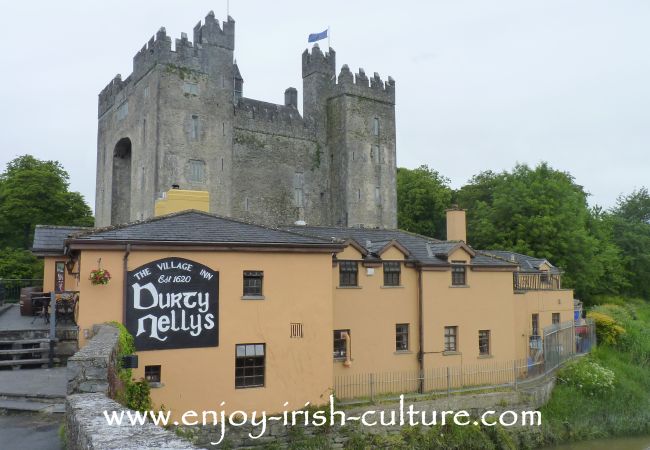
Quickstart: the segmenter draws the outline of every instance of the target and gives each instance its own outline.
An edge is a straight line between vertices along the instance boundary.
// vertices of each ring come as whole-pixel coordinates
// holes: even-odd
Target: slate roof
[[[561,273],[560,269],[554,266],[547,260],[543,258],[538,258],[510,251],[494,250],[483,250],[482,253],[486,254],[509,261],[512,261],[519,266],[521,272],[540,272],[539,268],[543,263],[547,263],[550,267],[549,272],[554,273]]]
[[[35,229],[32,251],[35,254],[42,256],[50,254],[51,255],[62,255],[64,250],[64,243],[67,238],[74,234],[92,229],[87,227],[67,226],[37,225]]]
[[[100,241],[138,243],[155,243],[248,245],[314,247],[324,247],[341,248],[343,244],[327,239],[303,235],[204,212],[193,210],[189,210],[132,223],[107,227],[75,235],[70,243],[96,242]]]
[[[442,255],[446,255],[461,243],[454,241],[442,241],[401,230],[357,228],[300,226],[284,227],[290,231],[329,239],[333,238],[343,240],[351,239],[355,241],[370,253],[374,253],[381,249],[388,241],[394,240],[398,242],[411,253],[409,259],[418,261],[424,265],[439,266],[447,266],[450,262]],[[504,259],[492,257],[478,252],[472,259],[471,264],[475,266],[489,266],[512,267],[513,263]]]

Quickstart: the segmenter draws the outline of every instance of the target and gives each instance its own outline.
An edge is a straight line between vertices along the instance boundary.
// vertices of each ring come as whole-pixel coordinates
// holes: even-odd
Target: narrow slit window
[[[192,115],[191,126],[191,138],[194,140],[198,140],[199,132],[199,120],[197,115]]]
[[[373,135],[378,136],[379,136],[380,132],[380,125],[379,120],[378,118],[374,118],[373,125]]]

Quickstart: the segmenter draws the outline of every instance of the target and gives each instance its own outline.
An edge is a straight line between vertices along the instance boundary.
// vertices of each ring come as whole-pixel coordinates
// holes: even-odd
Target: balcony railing
[[[535,273],[529,273],[513,272],[513,285],[515,291],[542,290],[557,290],[561,289],[561,274]]]

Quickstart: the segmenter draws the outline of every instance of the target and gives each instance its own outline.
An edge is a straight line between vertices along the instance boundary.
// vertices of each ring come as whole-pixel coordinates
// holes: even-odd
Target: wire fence
[[[596,345],[595,326],[592,321],[586,321],[584,325],[576,326],[571,322],[555,325],[545,328],[539,343],[531,342],[528,358],[503,361],[486,361],[474,364],[461,364],[452,366],[409,371],[363,373],[339,376],[335,377],[334,387],[337,398],[349,403],[368,401],[374,401],[379,398],[388,399],[404,394],[448,394],[498,388],[517,389],[519,385],[527,384],[554,371],[565,362],[577,355],[587,353]]]

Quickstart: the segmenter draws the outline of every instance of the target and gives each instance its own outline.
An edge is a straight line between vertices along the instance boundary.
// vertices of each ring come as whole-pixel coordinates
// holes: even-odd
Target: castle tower
[[[235,22],[230,17],[221,26],[211,11],[194,29],[192,43],[184,32],[173,48],[171,39],[162,27],[133,58],[133,73],[123,81],[119,75],[99,94],[96,208],[96,226],[102,226],[153,217],[155,200],[163,195],[172,185],[177,184],[186,189],[210,191],[211,211],[230,214],[230,190],[231,186],[233,105],[235,72],[233,62]]]
[[[353,76],[347,65],[343,65],[336,84],[329,95],[327,113],[327,139],[332,165],[330,176],[332,191],[332,202],[333,220],[336,225],[390,228],[397,228],[396,163],[395,102],[394,80],[389,77],[387,82],[383,82],[377,73],[369,80],[362,68]]]

